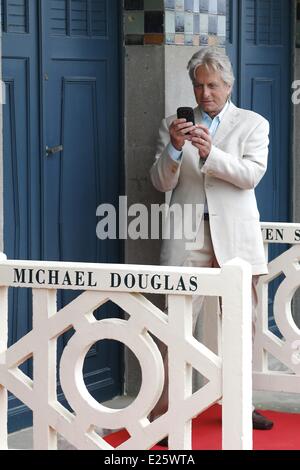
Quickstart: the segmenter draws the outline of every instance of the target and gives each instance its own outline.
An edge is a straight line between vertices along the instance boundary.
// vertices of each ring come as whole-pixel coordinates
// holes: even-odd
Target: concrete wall
[[[165,81],[164,70],[164,48],[160,46],[130,46],[126,48],[125,63],[125,160],[126,182],[126,194],[128,198],[128,205],[135,203],[144,203],[148,208],[152,204],[161,202],[162,198],[160,194],[153,191],[149,176],[149,170],[152,164],[154,156],[158,129],[161,121],[164,116],[165,104],[164,85]],[[159,241],[153,241],[150,248],[148,240],[128,240],[126,244],[126,252],[125,257],[127,263],[157,264],[159,260]]]
[[[128,204],[143,203],[149,208],[153,204],[163,203],[165,195],[154,190],[149,177],[149,170],[153,164],[159,127],[162,119],[167,115],[174,114],[178,106],[186,105],[196,106],[191,84],[186,68],[187,62],[194,51],[199,48],[174,46],[127,46],[125,57],[125,148],[126,194],[128,198]],[[125,255],[126,262],[131,263],[158,264],[159,260],[160,240],[128,240],[126,244]]]
[[[163,196],[153,190],[149,176],[149,170],[153,161],[158,128],[161,120],[164,116],[165,104],[164,86],[165,82],[164,69],[164,48],[160,46],[128,46],[125,53],[125,148],[126,194],[128,198],[128,206],[135,203],[144,203],[148,208],[152,204],[161,203]],[[125,246],[125,262],[137,264],[159,264],[159,258],[160,244],[159,240],[133,240],[127,239]],[[125,384],[127,393],[132,396],[136,396],[140,386],[140,371],[137,361],[130,351],[126,350],[126,377]]]
[[[158,130],[162,118],[168,115],[175,114],[178,106],[196,106],[193,91],[186,67],[189,59],[199,47],[171,46],[127,46],[125,57],[125,157],[126,179],[126,193],[128,197],[128,204],[143,203],[149,208],[151,204],[162,204],[165,200],[165,194],[157,192],[152,186],[149,176],[149,172],[154,160]],[[159,264],[160,240],[126,240],[125,259],[126,263],[145,264]],[[138,392],[140,384],[139,368],[133,355],[126,351],[126,392],[134,397]],[[153,296],[149,299],[162,309],[164,305],[163,297]]]

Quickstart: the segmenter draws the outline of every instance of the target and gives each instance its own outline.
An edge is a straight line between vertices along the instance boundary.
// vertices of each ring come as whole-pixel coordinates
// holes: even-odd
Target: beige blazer
[[[209,210],[211,235],[215,254],[220,266],[237,256],[251,263],[253,275],[267,273],[259,216],[254,189],[262,178],[267,168],[269,124],[262,116],[254,112],[238,108],[231,102],[214,136],[212,150],[204,164],[200,160],[197,149],[188,142],[184,145],[182,159],[178,162],[174,161],[167,152],[167,146],[170,140],[168,129],[175,116],[171,116],[163,120],[160,128],[155,161],[150,172],[152,182],[156,189],[163,192],[172,191],[170,207],[174,204],[197,204],[201,206],[196,211],[196,228],[199,228],[203,215],[203,207],[206,197]],[[192,242],[184,237],[177,239],[171,238],[163,240],[161,255],[161,265],[181,265],[188,254],[187,242]],[[200,123],[202,119],[199,107],[194,109],[196,123]]]

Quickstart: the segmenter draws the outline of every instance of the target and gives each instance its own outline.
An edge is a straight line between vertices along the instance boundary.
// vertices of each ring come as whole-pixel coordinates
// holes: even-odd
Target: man
[[[186,238],[163,240],[161,253],[161,264],[204,267],[218,267],[237,256],[249,262],[252,267],[252,284],[253,326],[255,322],[257,299],[255,288],[260,274],[267,274],[267,268],[254,189],[262,178],[267,168],[269,123],[260,115],[251,111],[237,108],[230,100],[234,79],[230,59],[217,48],[207,47],[199,50],[188,63],[188,69],[193,85],[197,106],[194,111],[195,115],[195,124],[172,116],[163,120],[160,129],[155,163],[151,169],[151,180],[156,189],[164,192],[172,190],[170,208],[174,204],[203,204],[204,211],[197,213],[199,233],[204,234],[199,245],[189,250]],[[254,410],[253,415],[253,428],[258,429],[272,429],[272,422]],[[152,420],[167,410],[167,379],[163,394],[152,413]],[[201,307],[202,299],[197,298],[193,302],[194,326]]]

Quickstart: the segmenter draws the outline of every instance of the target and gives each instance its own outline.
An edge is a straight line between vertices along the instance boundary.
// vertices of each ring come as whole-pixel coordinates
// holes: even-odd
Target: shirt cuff
[[[182,158],[182,154],[183,152],[178,150],[173,146],[171,142],[170,142],[167,147],[167,151],[170,156],[174,161],[178,161]]]

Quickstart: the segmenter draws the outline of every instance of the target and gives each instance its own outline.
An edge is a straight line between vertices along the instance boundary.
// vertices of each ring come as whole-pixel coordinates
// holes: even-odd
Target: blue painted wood
[[[14,259],[38,259],[40,255],[40,234],[38,228],[40,224],[39,210],[40,192],[39,126],[38,92],[39,88],[37,68],[38,64],[37,21],[36,1],[30,10],[26,7],[27,1],[2,1],[2,25],[3,29],[2,42],[2,56],[3,78],[6,85],[6,103],[3,108],[4,144],[4,249],[8,257]],[[9,344],[14,343],[31,329],[31,304],[30,293],[24,289],[9,289]],[[10,417],[9,422],[9,431],[29,425],[31,416],[26,407],[11,394],[9,400]],[[21,366],[23,372],[32,377],[32,360]]]
[[[227,4],[230,9],[232,27],[236,35],[236,41],[229,42],[228,51],[235,68],[237,76],[237,83],[235,97],[237,104],[241,107],[253,110],[265,116],[270,121],[270,149],[267,173],[256,189],[256,194],[262,221],[289,222],[291,205],[290,184],[291,178],[290,147],[291,109],[290,91],[291,85],[290,63],[291,57],[291,35],[292,15],[290,2],[283,0],[230,0]],[[274,328],[273,310],[273,298],[280,281],[276,280],[269,289],[270,325]],[[288,247],[281,245],[272,245],[270,249],[270,259],[274,258]]]
[[[230,58],[233,68],[234,74],[237,80],[239,74],[238,70],[239,58],[239,47],[240,43],[239,36],[240,33],[238,20],[239,16],[239,3],[235,0],[226,0],[226,49],[227,53]],[[237,104],[239,103],[239,87],[236,81],[232,94],[232,101]]]
[[[5,251],[9,258],[59,260],[93,262],[120,262],[120,246],[117,240],[103,242],[96,239],[96,207],[103,202],[117,204],[119,191],[121,116],[120,109],[120,81],[119,2],[103,0],[59,0],[45,1],[2,0],[3,54],[3,74],[7,90],[7,103],[4,108],[4,181]],[[101,402],[122,392],[122,346],[114,342],[102,342],[91,349],[85,362],[84,377],[91,394]],[[10,294],[10,311],[14,311],[10,321],[10,342],[14,342],[31,328],[31,305],[30,292],[18,290]],[[27,409],[11,396],[10,401],[11,412],[10,431],[29,425],[31,417]],[[111,302],[96,312],[97,319],[120,316],[120,310]],[[75,297],[71,292],[58,293],[58,309]],[[45,147],[63,144],[63,152],[46,157]],[[59,339],[59,355],[72,333],[68,332]],[[30,361],[24,366],[24,373],[32,374],[32,365]],[[62,402],[65,398],[58,389]]]
[[[95,262],[120,262],[119,242],[115,240],[102,242],[96,238],[96,209],[101,202],[109,202],[117,206],[119,184],[121,119],[119,90],[120,82],[118,32],[119,5],[117,1],[54,1],[42,2],[43,60],[43,92],[44,146],[63,145],[63,152],[43,158],[43,184],[44,190],[43,211],[43,258],[50,259]],[[86,380],[90,382],[95,398],[101,400],[121,393],[122,383],[121,376],[122,352],[119,343],[109,341],[105,346],[97,343],[85,365]],[[98,318],[120,316],[119,310],[111,304],[103,306],[98,313]],[[74,299],[74,293],[63,292],[59,296],[59,307]],[[68,340],[64,337],[62,344]]]

